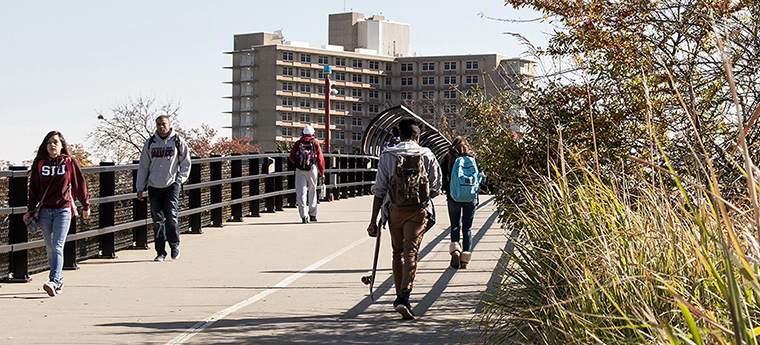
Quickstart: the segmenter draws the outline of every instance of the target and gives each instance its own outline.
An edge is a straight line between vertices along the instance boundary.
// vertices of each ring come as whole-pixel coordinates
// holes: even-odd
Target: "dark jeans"
[[[158,255],[167,255],[165,244],[168,240],[170,248],[175,249],[179,247],[180,241],[178,223],[178,208],[180,187],[179,183],[175,183],[165,188],[160,188],[148,187],[152,219],[154,223],[153,227],[155,239],[155,248]]]
[[[474,217],[475,209],[478,203],[477,198],[471,202],[463,203],[457,202],[449,198],[447,199],[448,207],[448,211],[450,220],[451,242],[459,242],[460,238],[460,229],[462,233],[462,245],[463,251],[467,252],[471,251],[472,239],[472,233],[471,229]]]

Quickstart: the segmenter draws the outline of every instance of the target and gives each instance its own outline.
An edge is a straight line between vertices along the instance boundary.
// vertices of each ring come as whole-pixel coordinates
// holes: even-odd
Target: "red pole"
[[[326,66],[325,71],[326,69],[325,78],[325,126],[326,130],[325,135],[325,153],[330,153],[330,109],[330,93],[331,89],[330,86],[329,73],[327,69],[330,66]]]

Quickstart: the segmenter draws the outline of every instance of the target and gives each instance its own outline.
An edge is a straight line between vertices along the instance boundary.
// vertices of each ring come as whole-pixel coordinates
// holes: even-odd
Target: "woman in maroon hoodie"
[[[61,292],[63,285],[62,269],[63,265],[63,250],[72,217],[76,212],[74,199],[79,200],[83,207],[82,215],[86,220],[90,215],[89,199],[85,180],[79,164],[75,158],[69,156],[65,139],[59,131],[51,131],[46,135],[39,148],[31,169],[31,176],[29,188],[28,211],[33,210],[37,205],[40,209],[39,213],[40,223],[47,250],[48,261],[50,266],[49,281],[44,284],[43,288],[51,297]]]

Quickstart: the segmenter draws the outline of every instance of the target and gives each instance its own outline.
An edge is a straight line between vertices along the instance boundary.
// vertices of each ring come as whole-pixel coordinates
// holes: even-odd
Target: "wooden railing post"
[[[242,177],[242,159],[236,159],[236,156],[242,156],[238,153],[233,153],[230,161],[231,171],[231,178]],[[243,204],[233,204],[231,207],[231,221],[238,222],[243,222],[242,216]],[[242,182],[232,182],[231,185],[231,199],[234,200],[241,199],[243,190]]]
[[[276,195],[275,198],[275,211],[283,211],[283,199],[284,201],[283,195]],[[283,157],[275,157],[275,172],[283,172]],[[280,191],[284,190],[283,185],[283,181],[284,181],[282,176],[275,176],[275,190]]]
[[[249,176],[254,175],[259,175],[261,170],[261,163],[259,158],[249,158],[249,167],[248,172]],[[249,181],[249,196],[260,195],[260,179],[253,179]],[[251,200],[249,203],[249,211],[251,216],[260,217],[260,200]]]
[[[202,213],[197,213],[189,216],[190,229],[189,233],[196,234],[202,234]],[[201,188],[197,188],[189,191],[189,208],[192,209],[202,207]],[[189,179],[190,184],[200,183],[202,179],[202,165],[199,163],[192,163]],[[199,157],[191,157],[191,161],[195,161],[201,158]]]
[[[99,196],[104,197],[113,196],[115,193],[115,172],[112,171],[108,172],[99,172]],[[102,228],[115,225],[115,202],[107,202],[99,204],[99,227]],[[100,235],[100,253],[97,257],[112,259],[116,258],[115,241],[115,237],[113,232]],[[115,162],[101,162],[99,166],[114,166]]]
[[[9,276],[2,279],[2,282],[9,283],[23,283],[31,281],[28,272],[28,250],[20,250],[9,253]],[[14,176],[9,180],[9,207],[19,207],[27,205],[27,176]],[[28,241],[28,234],[23,219],[23,214],[10,214],[9,240],[9,244],[24,243]],[[13,171],[25,172],[28,168],[24,166],[12,166],[8,168]]]
[[[149,249],[148,244],[148,225],[142,225],[133,229],[133,239],[134,243],[132,248],[137,249]],[[141,201],[136,198],[132,200],[133,221],[148,219],[147,199]],[[137,175],[138,171],[137,168],[132,170],[132,176],[133,188],[132,192],[136,192]],[[139,164],[139,161],[133,161],[133,164]]]
[[[222,179],[222,161],[215,161],[210,163],[210,181],[217,181]],[[222,185],[215,185],[210,187],[210,201],[211,205],[222,202]],[[217,227],[223,227],[222,213],[222,207],[218,207],[211,210],[211,218],[212,226]],[[221,155],[211,155],[215,158],[221,157]]]

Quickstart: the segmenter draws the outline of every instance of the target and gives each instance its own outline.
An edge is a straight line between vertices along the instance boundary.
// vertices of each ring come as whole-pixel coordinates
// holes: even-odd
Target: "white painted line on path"
[[[200,332],[211,325],[229,315],[266,297],[271,294],[280,290],[288,286],[301,277],[320,267],[371,238],[365,237],[357,241],[296,273],[283,280],[274,286],[232,306],[218,312],[199,322],[166,344],[167,345],[176,345],[183,344]]]

